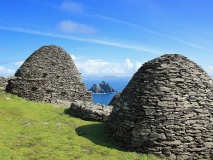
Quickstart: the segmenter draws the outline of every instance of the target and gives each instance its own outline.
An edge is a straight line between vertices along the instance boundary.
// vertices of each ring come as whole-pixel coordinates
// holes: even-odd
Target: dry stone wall
[[[3,77],[0,77],[0,89],[3,89],[3,91],[6,87],[8,83],[8,79]]]
[[[15,94],[24,98],[28,100],[50,102],[56,102],[59,100],[64,100],[68,101],[81,100],[92,101],[92,96],[91,92],[86,92],[86,85],[81,80],[81,76],[72,59],[70,55],[64,50],[57,46],[51,45],[49,46],[44,46],[39,49],[33,53],[30,57],[29,56],[20,68],[19,68],[15,74],[15,77],[10,79],[6,89],[6,91]]]
[[[78,102],[72,102],[71,105],[70,110],[69,108],[68,114],[72,115],[72,116],[80,118],[84,120],[95,121],[101,122],[105,122],[107,121],[110,114],[112,110],[112,106],[107,106],[99,104],[94,104],[90,102],[80,101],[76,101]]]
[[[128,150],[144,153],[151,153],[161,157],[167,157],[170,159],[184,159],[193,160],[206,158],[207,159],[213,158],[213,95],[212,80],[200,66],[183,56],[178,54],[173,54],[169,55],[165,55],[147,62],[136,72],[131,80],[121,94],[114,106],[106,126],[108,134],[119,145]]]

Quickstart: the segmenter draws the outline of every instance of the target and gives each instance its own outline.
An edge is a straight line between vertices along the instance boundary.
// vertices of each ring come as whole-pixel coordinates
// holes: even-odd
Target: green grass
[[[64,113],[64,108],[53,108],[50,104],[27,101],[14,95],[8,94],[0,90],[0,160],[73,160],[71,159],[90,160],[156,160],[160,159],[152,155],[144,155],[133,152],[127,152],[116,146],[110,141],[104,132],[104,126],[102,123],[86,121],[71,117],[65,114]]]

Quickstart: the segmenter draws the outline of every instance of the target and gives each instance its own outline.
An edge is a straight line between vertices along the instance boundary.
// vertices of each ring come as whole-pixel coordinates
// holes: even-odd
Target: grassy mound
[[[64,114],[64,108],[53,108],[50,104],[27,101],[14,95],[8,94],[3,91],[0,91],[0,160],[42,160],[71,160],[73,159],[92,160],[156,160],[160,159],[152,155],[143,155],[133,152],[127,152],[116,146],[109,140],[104,132],[104,125],[101,123],[84,121]]]

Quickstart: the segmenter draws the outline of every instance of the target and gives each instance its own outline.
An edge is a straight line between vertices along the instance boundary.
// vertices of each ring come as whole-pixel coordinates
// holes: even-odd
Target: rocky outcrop
[[[80,118],[84,120],[95,121],[103,122],[107,121],[110,114],[112,110],[112,106],[107,106],[98,104],[94,104],[90,102],[80,101],[76,101],[78,102],[72,102],[71,105],[70,109],[68,110],[68,114],[72,115],[72,116]]]
[[[44,46],[36,51],[29,57],[26,60],[22,65],[17,71],[14,78],[10,79],[6,89],[6,91],[15,94],[24,98],[28,100],[50,102],[56,102],[59,100],[72,101],[77,100],[81,100],[92,101],[92,97],[91,92],[87,92],[85,83],[82,83],[81,76],[72,59],[70,55],[66,51],[61,48],[57,46],[52,45],[50,46]]]
[[[107,83],[103,81],[99,84],[93,84],[93,86],[87,91],[92,91],[92,93],[112,93],[116,91]]]
[[[0,77],[0,89],[5,90],[6,87],[8,83],[8,79],[3,77]]]
[[[128,150],[144,153],[151,153],[161,157],[167,157],[170,159],[186,159],[190,160],[203,159],[209,159],[213,158],[213,94],[212,81],[205,71],[195,63],[181,55],[175,54],[165,55],[145,63],[134,75],[131,80],[121,94],[114,106],[106,125],[108,134],[117,144]]]

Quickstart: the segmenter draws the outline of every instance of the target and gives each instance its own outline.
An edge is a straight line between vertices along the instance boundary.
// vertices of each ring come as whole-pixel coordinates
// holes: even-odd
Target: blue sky
[[[106,76],[131,77],[143,63],[147,61],[165,54],[172,54],[176,53],[181,54],[196,62],[209,73],[213,77],[213,19],[212,0],[178,0],[174,1],[168,0],[110,0],[106,1],[94,0],[89,1],[83,0],[23,0],[19,1],[15,0],[0,0],[0,76],[12,76],[25,59],[36,50],[45,45],[58,45],[67,51],[73,58],[76,65],[84,77]]]

